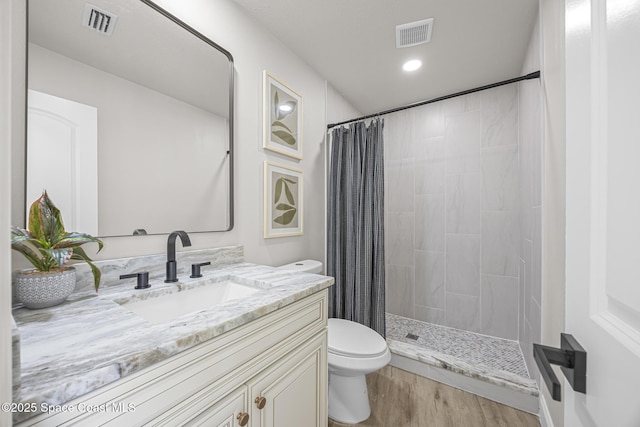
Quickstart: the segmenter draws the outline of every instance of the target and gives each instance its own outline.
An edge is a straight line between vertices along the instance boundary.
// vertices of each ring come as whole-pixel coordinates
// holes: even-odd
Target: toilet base
[[[365,375],[348,376],[341,376],[329,371],[329,390],[328,395],[329,417],[335,421],[346,424],[355,424],[364,421],[369,417],[371,412],[366,383]]]

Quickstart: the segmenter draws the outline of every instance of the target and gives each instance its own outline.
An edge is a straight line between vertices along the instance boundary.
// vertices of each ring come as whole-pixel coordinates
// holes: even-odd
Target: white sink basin
[[[151,298],[144,300],[123,304],[123,307],[154,324],[168,321],[188,313],[192,313],[204,310],[213,306],[249,296],[260,291],[259,289],[229,280],[226,280],[195,288]]]

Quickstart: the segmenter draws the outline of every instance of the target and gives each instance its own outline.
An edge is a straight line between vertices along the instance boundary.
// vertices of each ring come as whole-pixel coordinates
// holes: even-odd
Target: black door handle
[[[577,341],[572,335],[561,333],[561,348],[550,347],[538,344],[533,344],[533,354],[537,365],[548,388],[551,393],[554,400],[561,401],[561,387],[558,379],[551,367],[552,363],[560,366],[563,373],[574,390],[582,393],[586,393],[586,351]]]

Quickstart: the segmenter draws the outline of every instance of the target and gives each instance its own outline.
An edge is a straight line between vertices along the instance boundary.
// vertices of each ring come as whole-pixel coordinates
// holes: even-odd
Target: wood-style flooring
[[[357,425],[357,427],[540,427],[539,418],[533,415],[425,378],[391,366],[387,366],[381,370],[367,376],[367,384],[372,411],[369,419]],[[328,427],[340,427],[351,426],[329,420]]]

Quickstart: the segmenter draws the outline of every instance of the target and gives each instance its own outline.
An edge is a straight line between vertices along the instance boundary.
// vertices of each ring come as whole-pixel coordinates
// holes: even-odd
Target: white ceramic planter
[[[14,290],[16,293],[16,298],[28,308],[35,309],[50,307],[63,303],[70,294],[74,291],[76,282],[76,270],[72,267],[68,267],[62,272],[39,272],[32,270],[21,271],[16,274],[14,282]]]

